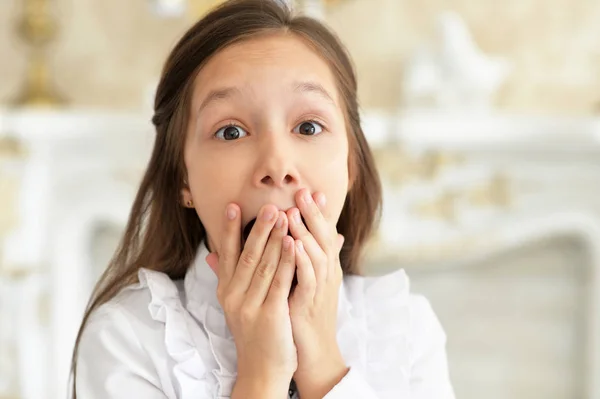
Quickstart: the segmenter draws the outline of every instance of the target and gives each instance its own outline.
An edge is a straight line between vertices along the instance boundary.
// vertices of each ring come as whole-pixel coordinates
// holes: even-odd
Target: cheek
[[[327,200],[327,210],[331,218],[330,222],[334,225],[336,225],[343,207],[347,193],[349,181],[348,176],[348,156],[346,151],[332,151],[326,156],[322,157],[323,161],[315,170],[316,174],[314,176],[313,186],[316,190],[325,193]]]
[[[236,160],[230,157],[218,156],[198,152],[193,160],[187,165],[191,191],[197,213],[207,233],[210,242],[219,243],[224,221],[225,210],[226,206],[233,198],[237,198],[241,179],[236,171],[241,167]]]
[[[216,185],[211,181],[205,181],[208,179],[204,179],[203,184],[196,185],[192,187],[192,193],[194,200],[196,211],[206,231],[210,241],[219,242],[219,238],[224,218],[223,218],[225,206],[223,192],[215,189]]]

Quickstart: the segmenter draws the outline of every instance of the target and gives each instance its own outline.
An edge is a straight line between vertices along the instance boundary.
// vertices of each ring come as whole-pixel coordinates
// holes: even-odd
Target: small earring
[[[186,203],[186,205],[190,208],[194,207],[193,206],[193,204],[192,200],[188,200]]]

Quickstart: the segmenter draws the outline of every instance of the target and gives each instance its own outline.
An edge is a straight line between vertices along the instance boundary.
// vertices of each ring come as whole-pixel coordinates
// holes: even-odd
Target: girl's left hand
[[[311,194],[306,188],[296,193],[296,201],[299,209],[293,208],[288,211],[289,229],[295,240],[297,276],[298,283],[289,299],[289,304],[292,332],[298,355],[298,368],[293,377],[303,399],[323,398],[345,375],[348,370],[340,351],[337,341],[337,318],[339,291],[343,276],[339,256],[344,239],[326,219],[326,200],[324,194],[320,193]],[[301,222],[300,215],[304,217],[307,227]]]

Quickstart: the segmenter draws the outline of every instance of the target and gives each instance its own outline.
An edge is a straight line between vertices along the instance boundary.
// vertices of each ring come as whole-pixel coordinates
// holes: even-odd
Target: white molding
[[[95,227],[99,224],[107,222],[125,227],[135,192],[124,183],[107,180],[94,180],[99,183],[95,190],[73,199],[78,205],[67,205],[62,209],[57,209],[59,223],[54,224],[59,228],[54,232],[51,245],[54,249],[49,271],[51,284],[53,321],[52,322],[52,356],[53,360],[52,377],[54,393],[53,397],[62,398],[66,397],[67,382],[73,346],[82,317],[94,283],[91,274],[93,263],[89,252],[90,244]],[[65,284],[65,278],[71,279],[74,284]]]
[[[587,340],[585,344],[586,374],[585,399],[600,399],[600,342],[600,219],[594,215],[577,212],[566,211],[532,219],[527,219],[504,226],[497,233],[500,238],[493,247],[459,258],[442,262],[423,263],[411,267],[410,274],[444,272],[471,267],[486,263],[488,259],[519,250],[532,244],[562,237],[572,237],[581,241],[590,257],[590,276],[591,280],[589,296],[586,301],[590,304],[586,320],[586,334]]]
[[[590,116],[575,117],[561,116],[505,114],[497,113],[414,111],[394,114],[372,111],[362,113],[363,128],[369,142],[375,146],[400,141],[405,144],[449,148],[495,148],[507,146],[512,149],[524,148],[530,151],[587,151],[591,148],[600,152],[600,117]]]

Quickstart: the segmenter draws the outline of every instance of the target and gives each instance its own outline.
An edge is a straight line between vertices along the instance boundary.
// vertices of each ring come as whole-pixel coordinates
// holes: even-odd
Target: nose
[[[263,135],[263,136],[256,155],[257,159],[257,165],[254,177],[254,184],[258,187],[264,187],[283,188],[289,186],[299,186],[300,184],[296,161],[297,154],[293,151],[291,140],[283,135],[273,134]]]

